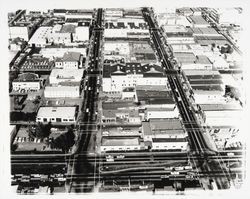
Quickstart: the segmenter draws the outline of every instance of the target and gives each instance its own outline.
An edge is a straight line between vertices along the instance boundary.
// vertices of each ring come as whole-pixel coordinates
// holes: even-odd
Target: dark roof
[[[120,108],[134,107],[135,106],[133,102],[123,101],[118,101],[114,102],[103,102],[102,105],[102,109],[105,110],[115,110],[119,108]]]
[[[223,91],[222,87],[219,85],[202,85],[200,86],[192,86],[192,89],[197,90],[202,90],[213,91],[211,90],[215,91],[213,90],[219,91]]]
[[[20,74],[17,79],[13,80],[17,82],[32,81],[39,81],[39,78],[37,74],[33,73],[22,73],[24,74]]]
[[[223,83],[222,80],[218,79],[203,79],[199,80],[201,79],[196,80],[192,79],[193,80],[189,80],[189,82],[192,86],[195,85],[219,85]]]
[[[160,66],[156,65],[148,65],[150,64],[141,65],[141,63],[132,63],[120,64],[121,63],[117,64],[104,65],[103,72],[103,77],[109,77],[115,75],[137,74],[143,74],[143,77],[163,77],[166,75],[163,73],[163,69]]]
[[[66,9],[54,9],[53,12],[56,13],[66,13]]]
[[[152,141],[155,142],[186,142],[188,141],[184,138],[152,138]]]
[[[173,97],[171,91],[160,91],[152,90],[148,91],[144,90],[136,90],[136,94],[137,94],[138,101],[144,101],[148,104],[173,104],[175,103],[173,99]]]

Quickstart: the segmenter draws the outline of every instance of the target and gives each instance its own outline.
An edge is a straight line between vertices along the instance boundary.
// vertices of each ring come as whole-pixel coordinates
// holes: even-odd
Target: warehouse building
[[[153,150],[187,150],[187,147],[188,143],[186,139],[187,135],[184,131],[181,123],[179,119],[150,119],[150,120],[146,122],[142,122],[142,131],[144,139],[145,144],[147,143],[148,147],[152,149]]]
[[[114,151],[137,151],[141,150],[141,146],[140,141],[138,136],[117,136],[103,136],[101,142],[101,147],[100,145],[101,151],[101,152]]]
[[[76,121],[76,107],[40,107],[40,108],[37,114],[36,121],[37,122],[49,122],[56,123],[54,122],[61,123],[75,123]]]

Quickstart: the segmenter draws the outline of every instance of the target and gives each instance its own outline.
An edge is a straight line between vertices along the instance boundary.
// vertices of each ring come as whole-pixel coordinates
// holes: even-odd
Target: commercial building
[[[10,42],[9,46],[11,51],[19,51],[23,49],[26,45],[26,43],[23,38],[21,38],[17,37],[17,38],[12,39]]]
[[[101,147],[100,145],[101,151],[101,152],[112,151],[136,151],[141,150],[141,147],[139,137],[133,136],[125,136],[127,137],[121,136],[123,137],[115,136],[103,136],[101,142]]]
[[[62,45],[54,45],[46,46],[40,50],[39,54],[40,54],[44,57],[48,58],[52,60],[59,57],[63,57],[65,53],[70,52],[74,52],[79,53],[84,57],[86,57],[86,47],[85,45],[81,45],[77,44],[78,45],[70,45],[72,46],[66,45],[68,46]]]
[[[161,13],[157,15],[158,22],[160,26],[171,25],[180,25],[185,27],[189,26],[190,28],[191,24],[187,19],[185,16],[177,15],[174,13]]]
[[[31,47],[33,45],[37,47],[45,47],[46,45],[50,45],[51,43],[50,41],[49,43],[48,37],[49,39],[49,35],[52,31],[53,27],[49,26],[48,27],[44,26],[40,26],[42,27],[39,27],[28,42],[28,43]]]
[[[243,118],[243,112],[242,107],[230,104],[200,104],[201,110],[203,111],[205,124],[207,126],[215,128],[232,128],[239,127]]]
[[[216,103],[224,101],[225,88],[221,86],[223,86],[222,78],[220,74],[217,70],[185,70],[184,72],[187,77],[192,88],[193,94],[194,99],[197,104],[201,104]]]
[[[59,84],[61,82],[80,82],[82,79],[83,73],[83,69],[52,69],[51,73],[49,77],[49,83],[52,84]]]
[[[187,19],[192,23],[193,27],[203,28],[208,27],[210,27],[210,24],[200,15],[195,15],[191,16],[188,16]]]
[[[145,64],[147,65],[142,65],[139,63],[127,63],[125,64],[114,64],[104,65],[103,72],[103,91],[106,92],[122,92],[123,89],[127,87],[134,87],[138,85],[167,85],[167,78],[163,71],[161,67],[157,65],[153,65]]]
[[[20,70],[23,71],[35,71],[40,70],[38,71],[47,70],[51,70],[54,66],[54,62],[49,60],[50,59],[40,56],[34,56],[34,54],[31,58],[30,56],[26,58],[25,62],[21,65]]]
[[[30,15],[24,14],[22,16],[11,24],[9,26],[9,37],[10,39],[14,39],[18,37],[23,39],[28,42],[31,36],[36,30],[43,20],[42,17],[35,17],[34,15]]]
[[[75,86],[61,86],[63,85],[55,86],[46,86],[44,92],[44,97],[47,98],[75,98],[79,97],[80,93],[80,88],[79,84]]]
[[[142,122],[142,131],[144,139],[145,144],[147,143],[148,147],[152,149],[153,150],[187,150],[187,147],[188,143],[186,139],[187,135],[184,131],[181,122],[177,119],[150,119],[150,120],[146,122]]]
[[[162,119],[171,118],[178,118],[179,114],[178,108],[175,106],[176,107],[166,108],[155,108],[150,107],[146,108],[144,112],[145,112],[145,120],[156,119],[164,118]]]
[[[83,58],[81,54],[77,52],[68,52],[64,53],[64,54],[62,58],[57,58],[55,61],[55,66],[56,68],[69,69],[75,69],[82,68],[82,62]]]
[[[167,25],[163,27],[165,32],[166,36],[167,43],[172,44],[190,44],[195,43],[194,37],[193,36],[193,32],[189,29],[183,26],[177,25]]]
[[[17,79],[15,79],[12,83],[13,91],[20,92],[27,92],[36,91],[40,90],[41,86],[41,81],[38,75],[33,73],[23,73],[19,75]]]
[[[76,121],[76,107],[40,107],[40,108],[37,114],[36,121],[37,122],[49,122],[49,121],[53,123],[57,122],[60,123],[75,123]]]
[[[111,18],[110,19],[123,17],[123,9],[117,8],[107,8],[105,11],[105,19]]]
[[[172,92],[167,88],[163,86],[160,86],[153,85],[149,86],[136,86],[136,92],[135,101],[140,103],[142,108],[150,108],[148,107],[155,108],[173,108],[176,106],[173,97]]]
[[[107,110],[103,109],[102,114],[102,123],[108,124],[109,123],[115,123],[132,124],[140,124],[141,120],[141,119],[139,115],[138,109],[123,109],[111,110]]]
[[[213,66],[211,62],[207,57],[208,56],[202,55],[196,55],[195,57],[194,53],[190,52],[178,52],[174,53],[174,57],[178,60],[177,61],[180,65],[183,70],[212,70],[212,66]]]

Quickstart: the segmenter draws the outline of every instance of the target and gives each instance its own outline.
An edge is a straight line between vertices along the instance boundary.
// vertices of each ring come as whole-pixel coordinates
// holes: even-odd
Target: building
[[[52,31],[53,27],[49,26],[48,27],[46,26],[43,26],[39,27],[28,42],[29,46],[44,47],[51,44],[51,42],[49,42],[48,37],[49,39],[49,35]]]
[[[24,14],[22,16],[11,24],[9,26],[9,37],[10,39],[14,39],[18,37],[23,39],[28,42],[31,36],[36,30],[43,20],[42,17],[35,17],[34,15],[30,15]]]
[[[49,122],[49,121],[53,123],[57,122],[58,123],[75,123],[76,121],[76,107],[40,107],[40,108],[37,114],[36,121],[37,122]]]
[[[225,88],[221,86],[223,86],[222,78],[220,74],[217,70],[185,70],[184,72],[187,78],[192,89],[193,95],[194,101],[195,99],[196,104],[203,104],[214,103],[223,102],[224,100]]]
[[[188,16],[187,18],[190,22],[191,24],[192,22],[192,26],[196,28],[196,27],[201,28],[211,27],[210,26],[210,24],[200,15],[195,15],[191,16]]]
[[[53,85],[54,84],[59,84],[61,82],[80,82],[82,80],[83,74],[83,69],[52,69],[51,73],[49,77],[49,83]]]
[[[201,109],[204,113],[204,117],[205,125],[214,128],[226,128],[231,129],[235,128],[240,127],[242,119],[243,119],[243,112],[242,107],[230,104],[200,104]]]
[[[90,29],[89,31],[89,26],[79,26],[75,28],[74,41],[85,41],[89,40],[89,33]]]
[[[109,123],[114,123],[131,124],[140,124],[141,120],[140,116],[139,115],[138,109],[125,109],[107,110],[103,109],[102,112],[102,123],[108,124]]]
[[[141,107],[145,109],[150,107],[153,108],[173,108],[176,106],[173,97],[172,92],[165,87],[163,86],[158,86],[152,85],[154,86],[136,86],[136,92],[135,101],[141,104]]]
[[[75,86],[61,86],[63,85],[55,86],[46,86],[44,92],[44,97],[47,98],[76,98],[80,96],[80,88],[79,84]]]
[[[82,62],[83,58],[81,54],[77,52],[68,52],[64,53],[64,54],[62,58],[57,58],[55,61],[55,66],[56,68],[69,69],[75,69],[82,68]]]
[[[23,49],[26,45],[26,41],[25,43],[24,39],[18,37],[16,38],[11,40],[9,46],[10,50],[13,51],[19,51]]]
[[[194,37],[193,36],[193,32],[189,29],[183,26],[177,25],[167,25],[163,26],[164,31],[166,35],[166,39],[168,44],[190,44],[195,43]]]
[[[106,92],[116,92],[121,93],[124,88],[129,87],[134,87],[138,85],[167,85],[167,78],[165,74],[164,75],[163,70],[160,66],[156,65],[152,65],[146,64],[147,65],[142,65],[139,63],[128,63],[124,64],[112,64],[104,65],[103,72],[103,91]]]
[[[123,137],[115,136],[103,136],[101,142],[101,147],[100,145],[101,152],[112,151],[137,151],[141,150],[141,146],[140,142],[139,137],[135,136],[121,136]]]
[[[123,9],[117,8],[107,8],[105,11],[105,19],[112,18],[110,19],[114,18],[118,17],[117,18],[123,17]]]
[[[29,92],[36,91],[40,90],[41,86],[41,81],[38,75],[33,73],[22,73],[16,78],[18,79],[13,80],[12,85],[13,91],[18,92]]]
[[[93,15],[93,10],[91,9],[75,9],[71,10],[66,10],[64,17],[65,15],[65,19],[81,19],[83,18],[88,19],[92,19]]]
[[[66,45],[68,46],[62,45],[52,45],[50,46],[46,46],[40,50],[39,54],[43,55],[42,56],[50,59],[53,60],[59,57],[63,57],[65,53],[70,52],[75,52],[80,53],[85,59],[86,55],[86,46],[84,45],[71,45],[73,46]]]
[[[175,106],[176,107],[166,108],[158,108],[150,107],[146,108],[144,112],[145,112],[145,120],[156,119],[164,118],[162,119],[171,118],[178,118],[179,114],[178,108]]]
[[[147,146],[153,150],[187,150],[187,147],[188,143],[186,139],[187,135],[184,131],[181,122],[177,119],[150,119],[149,121],[143,122],[142,123],[142,131],[144,139],[145,145],[147,142]]]
[[[177,61],[180,65],[183,70],[212,70],[212,66],[213,66],[211,61],[209,60],[207,56],[203,55],[196,55],[195,57],[194,53],[190,52],[178,52],[174,53],[174,57],[178,60]]]
[[[187,19],[185,16],[177,15],[174,13],[161,13],[157,15],[158,22],[160,26],[171,25],[180,25],[186,27],[191,26],[191,24]]]
[[[50,59],[40,56],[34,56],[34,54],[31,58],[30,56],[26,58],[25,62],[21,65],[20,70],[21,71],[40,71],[47,70],[45,71],[51,70],[54,66],[54,62],[49,60]]]

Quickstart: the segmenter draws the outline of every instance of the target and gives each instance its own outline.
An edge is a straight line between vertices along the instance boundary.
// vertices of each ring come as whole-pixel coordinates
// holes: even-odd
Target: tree
[[[39,138],[43,139],[44,138],[49,137],[49,136],[51,133],[51,128],[52,126],[50,121],[47,125],[46,123],[45,125],[39,122],[36,127],[31,127],[28,129],[29,137],[32,138]]]
[[[52,148],[56,148],[61,149],[64,153],[69,151],[68,150],[75,144],[75,135],[73,131],[73,128],[72,127],[68,127],[66,132],[64,133],[63,133],[57,137],[52,141],[51,146]]]
[[[15,143],[11,145],[11,152],[12,152],[16,151],[18,147],[18,143]]]

